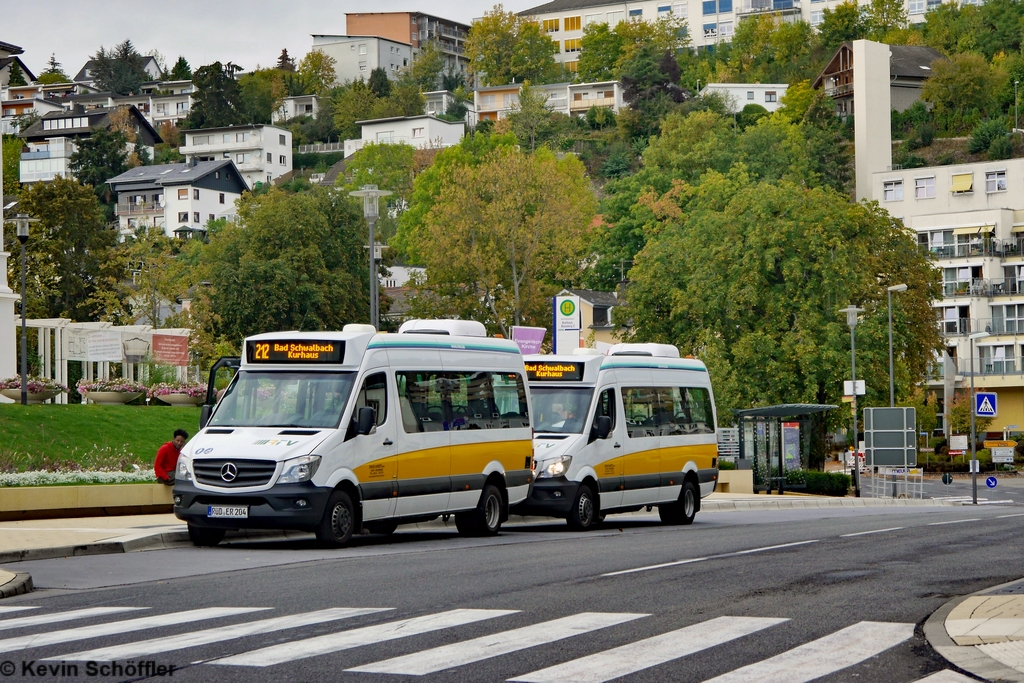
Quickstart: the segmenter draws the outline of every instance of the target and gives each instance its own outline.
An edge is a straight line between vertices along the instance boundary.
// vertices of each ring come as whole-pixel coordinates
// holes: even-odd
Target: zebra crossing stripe
[[[975,683],[975,679],[972,679],[951,670],[946,669],[932,674],[913,683]]]
[[[756,632],[787,621],[785,618],[733,617],[723,616],[657,636],[625,645],[526,674],[508,680],[526,683],[601,683],[646,669]]]
[[[650,615],[631,613],[601,613],[586,612],[538,624],[435,648],[350,669],[347,671],[413,675],[425,675],[556,641],[641,618]]]
[[[113,622],[0,640],[0,652],[7,652],[105,636],[208,619],[232,616],[265,610],[271,608],[236,608],[212,607]]]
[[[264,667],[396,639],[476,622],[518,612],[518,610],[456,609],[445,612],[406,619],[275,645],[207,662],[211,664]]]
[[[877,622],[860,622],[844,629],[762,661],[729,672],[704,683],[804,683],[860,663],[911,638],[913,634],[914,624]]]
[[[6,607],[0,606],[0,615],[10,613],[38,609],[38,607],[34,606],[14,606]]]
[[[0,621],[0,630],[6,630],[67,621],[102,616],[149,608],[113,607],[97,607],[54,613],[9,619]]]
[[[312,612],[285,616],[185,633],[173,636],[156,638],[47,658],[47,660],[92,661],[110,661],[135,658],[256,635],[386,611],[392,608],[331,608]]]

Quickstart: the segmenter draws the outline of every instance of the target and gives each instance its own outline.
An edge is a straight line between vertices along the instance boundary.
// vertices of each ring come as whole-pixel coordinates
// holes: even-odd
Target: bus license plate
[[[208,506],[208,518],[248,518],[248,506],[239,507],[221,506]]]

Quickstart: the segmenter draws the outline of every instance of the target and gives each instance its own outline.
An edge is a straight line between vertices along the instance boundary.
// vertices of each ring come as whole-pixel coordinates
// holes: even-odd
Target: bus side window
[[[409,371],[396,373],[399,389],[403,427],[407,433],[443,431],[445,427],[445,395],[449,390],[448,381],[441,372],[429,371]]]
[[[707,388],[698,388],[690,387],[682,390],[688,410],[688,415],[691,420],[691,433],[715,433],[715,424],[713,410],[711,403],[710,393]]]
[[[356,423],[360,408],[367,407],[374,409],[376,418],[375,425],[380,427],[387,419],[387,385],[385,373],[376,373],[366,377],[361,388],[356,395],[356,401],[348,431],[346,435],[346,441],[356,436]]]

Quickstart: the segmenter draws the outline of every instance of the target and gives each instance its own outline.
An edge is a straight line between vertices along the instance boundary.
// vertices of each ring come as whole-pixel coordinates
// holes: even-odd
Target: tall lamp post
[[[374,184],[362,185],[361,190],[351,191],[349,195],[363,198],[364,214],[369,226],[369,234],[370,302],[370,322],[373,327],[379,329],[379,314],[378,273],[374,229],[375,223],[379,215],[378,198],[391,195],[391,191],[381,190]]]
[[[15,219],[16,234],[21,246],[21,339],[20,350],[21,356],[20,373],[21,405],[28,405],[27,376],[27,341],[26,310],[26,245],[29,235],[29,226],[35,219],[30,219],[28,215],[18,213]]]
[[[888,327],[889,349],[890,407],[894,407],[894,370],[893,347],[892,305],[892,292],[904,292],[908,288],[906,284],[900,284],[888,287]]]
[[[1019,81],[1015,80],[1014,83],[1015,107],[1015,125],[1014,127],[1015,131],[1019,129],[1018,102],[1018,89]]]
[[[972,484],[972,503],[977,506],[977,476],[978,464],[976,456],[976,420],[975,416],[976,408],[976,397],[974,375],[974,341],[990,336],[989,332],[980,332],[969,335],[970,351],[971,399],[970,403],[971,419],[971,451],[972,455],[971,462]]]
[[[839,313],[846,313],[851,336],[851,375],[852,379],[853,431],[852,437],[854,448],[854,476],[855,496],[860,498],[859,463],[857,455],[857,425],[857,394],[855,360],[855,328],[858,322],[858,314],[864,311],[851,303],[846,309],[840,309]]]

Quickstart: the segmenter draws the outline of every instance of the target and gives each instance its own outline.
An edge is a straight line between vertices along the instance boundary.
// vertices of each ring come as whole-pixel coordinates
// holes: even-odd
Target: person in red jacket
[[[154,467],[157,480],[166,485],[173,485],[174,483],[179,453],[188,439],[186,430],[176,429],[173,435],[173,440],[162,445],[157,452]]]

